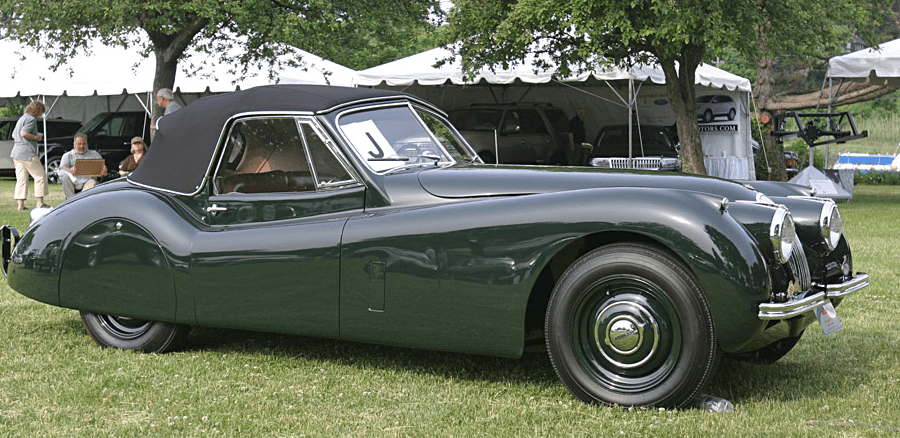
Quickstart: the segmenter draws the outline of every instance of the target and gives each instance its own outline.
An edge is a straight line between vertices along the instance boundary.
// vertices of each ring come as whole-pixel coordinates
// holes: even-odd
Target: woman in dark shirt
[[[131,155],[126,158],[120,166],[119,171],[119,176],[124,176],[129,174],[137,168],[146,153],[146,146],[141,137],[134,137],[131,141]]]

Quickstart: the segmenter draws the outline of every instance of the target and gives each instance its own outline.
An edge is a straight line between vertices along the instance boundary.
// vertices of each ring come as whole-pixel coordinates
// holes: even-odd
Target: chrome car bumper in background
[[[759,305],[759,312],[758,317],[763,320],[779,320],[791,318],[812,311],[818,307],[826,304],[830,299],[841,298],[863,289],[869,285],[869,275],[865,273],[858,273],[854,277],[843,283],[837,284],[831,284],[824,286],[825,291],[818,292],[806,297],[782,303],[763,303]],[[815,287],[822,288],[822,285],[814,284]]]
[[[4,276],[7,272],[7,268],[11,257],[11,255],[16,243],[19,239],[19,233],[15,228],[9,225],[5,225],[0,228],[0,246],[2,246],[2,269]]]

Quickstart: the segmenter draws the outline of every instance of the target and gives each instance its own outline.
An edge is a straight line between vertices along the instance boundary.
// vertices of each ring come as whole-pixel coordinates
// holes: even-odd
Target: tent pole
[[[47,142],[47,117],[49,113],[50,113],[60,97],[61,96],[57,96],[53,103],[45,112],[43,116],[43,135],[44,155],[44,159],[45,181],[47,180],[48,166],[48,162],[47,151],[48,147]],[[44,101],[43,97],[39,95],[39,100]]]
[[[500,128],[498,128],[494,130],[494,135],[495,157],[495,163],[493,164],[498,164],[500,163],[499,150],[499,140],[498,129]]]
[[[632,139],[633,131],[633,88],[634,84],[632,78],[629,78],[628,83],[628,134],[629,166],[630,167],[631,160],[633,159],[633,137]]]

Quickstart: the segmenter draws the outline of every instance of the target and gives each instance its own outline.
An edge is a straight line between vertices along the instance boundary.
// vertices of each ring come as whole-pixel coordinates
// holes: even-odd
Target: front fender
[[[341,272],[341,337],[354,340],[393,343],[402,338],[405,346],[513,356],[521,353],[525,317],[529,298],[540,275],[559,255],[598,236],[640,235],[675,253],[696,275],[710,302],[721,343],[727,352],[741,347],[763,329],[764,324],[757,316],[759,303],[770,298],[770,282],[761,253],[744,227],[721,209],[722,198],[697,192],[654,188],[602,188],[519,196],[470,199],[427,208],[373,209],[347,222],[343,237]]]

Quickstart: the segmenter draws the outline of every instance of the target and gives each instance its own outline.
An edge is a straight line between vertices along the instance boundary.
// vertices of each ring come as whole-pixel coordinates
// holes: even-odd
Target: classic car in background
[[[673,127],[649,125],[633,126],[631,130],[631,142],[629,142],[629,125],[612,125],[603,127],[592,144],[590,153],[589,164],[594,167],[618,169],[632,169],[674,171],[681,171],[681,161],[677,144],[677,135]]]
[[[736,182],[678,174],[565,167],[484,165],[440,110],[411,96],[381,90],[277,84],[198,100],[169,117],[139,169],[127,178],[108,182],[69,199],[33,223],[23,234],[4,226],[3,267],[13,290],[45,303],[79,310],[86,331],[100,346],[161,352],[175,348],[192,325],[265,331],[510,357],[521,356],[527,337],[543,335],[551,363],[564,386],[580,400],[619,406],[684,406],[692,402],[714,375],[720,353],[773,362],[788,352],[815,318],[816,309],[830,308],[869,283],[867,274],[855,273],[835,202],[811,197],[804,187],[766,182],[755,188]]]
[[[724,95],[705,95],[697,98],[696,101],[697,106],[696,110],[697,118],[704,123],[709,123],[714,121],[716,117],[724,116],[727,120],[734,120],[736,113],[736,105],[734,101],[730,96]]]
[[[474,105],[468,108],[456,109],[449,112],[450,121],[462,134],[466,140],[475,150],[483,162],[490,164],[498,163],[507,164],[565,164],[567,160],[567,150],[571,144],[568,132],[568,120],[564,111],[549,104],[532,104],[521,103],[504,105]]]

